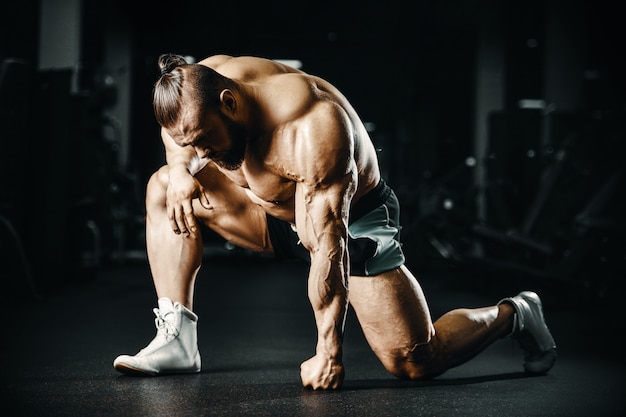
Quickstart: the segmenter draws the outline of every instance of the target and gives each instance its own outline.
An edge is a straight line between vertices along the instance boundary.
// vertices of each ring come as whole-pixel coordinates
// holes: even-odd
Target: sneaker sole
[[[139,369],[126,364],[119,363],[114,365],[114,368],[118,371],[126,375],[142,377],[150,377],[162,375],[185,374],[189,374],[198,373],[202,370],[198,369],[166,371],[158,373],[156,372],[150,372]]]
[[[115,364],[114,368],[118,371],[124,374],[132,376],[142,376],[144,377],[155,376],[158,374],[156,373],[143,371],[143,370],[130,366],[126,364],[120,364]]]

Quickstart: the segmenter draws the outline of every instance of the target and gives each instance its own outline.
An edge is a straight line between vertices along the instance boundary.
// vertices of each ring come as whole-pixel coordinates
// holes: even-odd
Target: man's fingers
[[[176,212],[174,208],[168,207],[167,210],[168,217],[170,224],[170,226],[174,233],[179,234],[181,233],[180,229],[176,220]]]
[[[183,233],[181,234],[189,235],[189,231],[186,224],[185,219],[185,215],[184,211],[182,207],[178,207],[175,211],[175,222],[177,226],[174,230],[174,232],[178,234]]]
[[[208,198],[203,188],[202,188],[200,192],[199,191],[198,199],[201,205],[206,209],[210,209],[210,203]]]
[[[188,200],[177,206],[167,208],[170,226],[174,233],[189,236],[191,232],[197,232],[197,225],[191,201]]]
[[[192,205],[191,206],[191,201],[185,201],[182,206],[182,211],[184,216],[185,228],[188,230],[186,234],[189,234],[189,229],[192,233],[196,231],[196,223]]]

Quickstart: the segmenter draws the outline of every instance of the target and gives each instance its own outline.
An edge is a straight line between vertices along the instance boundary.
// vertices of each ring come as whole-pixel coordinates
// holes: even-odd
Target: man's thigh
[[[408,269],[404,265],[393,270],[374,276],[351,276],[349,280],[349,301],[354,309],[365,336],[371,347],[382,361],[385,356],[407,353],[413,350],[418,346],[428,343],[434,335],[434,329],[430,315],[429,309],[420,285]]]

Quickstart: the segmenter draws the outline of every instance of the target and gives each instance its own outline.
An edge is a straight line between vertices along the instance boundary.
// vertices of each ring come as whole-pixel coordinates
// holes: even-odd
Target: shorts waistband
[[[350,210],[349,224],[357,220],[386,202],[391,194],[392,190],[381,177],[377,186],[360,198]]]

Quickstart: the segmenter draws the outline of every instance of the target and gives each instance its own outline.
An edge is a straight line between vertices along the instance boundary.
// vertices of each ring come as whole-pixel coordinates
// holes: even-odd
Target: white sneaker
[[[157,330],[157,334],[150,344],[133,356],[129,355],[119,355],[114,362],[114,368],[120,372],[131,375],[146,376],[152,376],[175,373],[196,373],[201,371],[201,361],[197,343],[197,315],[178,302],[174,303],[168,298],[163,297],[158,300],[159,308],[153,308],[156,317],[155,322]]]
[[[512,305],[516,312],[516,317],[514,323],[512,337],[517,340],[522,348],[525,352],[524,368],[527,373],[540,374],[544,374],[554,365],[557,356],[556,351],[556,344],[545,322],[542,309],[542,304],[539,297],[536,293],[529,291],[523,291],[514,297],[502,299],[498,304],[506,302]]]

